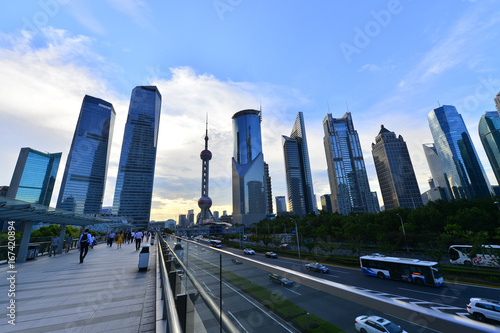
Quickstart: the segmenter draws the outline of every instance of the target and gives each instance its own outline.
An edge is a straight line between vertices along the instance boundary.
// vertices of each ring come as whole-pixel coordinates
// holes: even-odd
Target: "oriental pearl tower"
[[[213,216],[209,208],[212,206],[212,199],[208,196],[209,190],[209,162],[212,158],[212,154],[208,148],[208,116],[207,114],[206,128],[205,145],[205,149],[200,153],[200,157],[202,161],[202,178],[201,197],[198,201],[198,205],[201,210],[200,214],[198,215],[197,224],[206,223],[213,219]]]

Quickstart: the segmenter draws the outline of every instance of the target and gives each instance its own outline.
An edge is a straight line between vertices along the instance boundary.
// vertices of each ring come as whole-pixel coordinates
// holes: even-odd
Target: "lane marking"
[[[287,288],[284,288],[287,290],[300,296],[301,296],[301,294],[297,292]]]
[[[446,297],[456,299],[458,298],[454,296],[450,296],[438,294],[426,292],[418,291],[410,289],[398,287],[398,289],[403,290],[410,291],[412,292],[425,294],[432,295],[438,297]]]
[[[411,322],[402,318],[386,313],[384,313],[385,315],[393,317],[408,323],[412,325],[415,325],[420,327],[426,330],[430,330],[438,333],[442,333],[441,332],[424,326],[418,324],[413,322]]]
[[[212,292],[210,288],[204,283],[206,282],[202,282],[206,289],[210,292]]]
[[[248,333],[248,332],[245,328],[235,316],[229,311],[228,310],[228,314],[232,316],[234,320],[238,323],[243,330]]]

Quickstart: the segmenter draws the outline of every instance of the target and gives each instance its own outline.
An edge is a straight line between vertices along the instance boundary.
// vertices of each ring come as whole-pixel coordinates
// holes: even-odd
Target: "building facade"
[[[269,166],[265,161],[264,163],[264,167],[265,187],[266,209],[266,214],[273,214],[273,202],[272,189],[271,178],[269,170]]]
[[[351,113],[347,112],[342,118],[333,118],[329,112],[323,121],[324,133],[324,143],[331,193],[332,210],[341,214],[347,215],[351,212],[377,212],[380,210],[376,192],[371,192],[369,184],[362,152],[357,131],[354,128]]]
[[[478,129],[480,138],[485,151],[495,176],[498,184],[500,184],[500,116],[498,112],[495,111],[491,112],[486,112],[481,118],[479,122]]]
[[[240,111],[233,115],[233,132],[234,148],[232,162],[232,167],[233,223],[250,224],[258,222],[266,217],[267,209],[267,202],[266,197],[267,189],[261,138],[261,111],[249,109]]]
[[[372,153],[386,211],[397,207],[416,208],[423,205],[420,192],[412,164],[406,143],[400,134],[397,138],[395,133],[388,130],[382,125],[379,133],[372,144]]]
[[[448,191],[452,199],[483,197],[491,195],[492,190],[469,134],[461,115],[458,112],[454,106],[448,105],[444,105],[440,107],[432,110],[428,115],[428,121],[436,149],[443,171]]]
[[[112,104],[101,99],[86,95],[84,98],[67,161],[57,202],[57,208],[84,214],[97,214],[101,212],[105,187],[115,119],[116,114]]]
[[[443,195],[441,199],[445,200],[449,200],[451,197],[448,191],[447,183],[444,174],[438,154],[434,143],[429,143],[427,144],[423,144],[423,148],[430,171],[433,182],[433,187],[432,185],[430,189],[439,188]]]
[[[157,149],[157,145],[161,107],[161,95],[156,86],[137,86],[132,92],[127,120],[125,127],[116,185],[113,204],[113,214],[129,217],[134,225],[146,227],[149,221],[150,216]]]
[[[289,137],[283,135],[282,138],[286,179],[287,184],[288,206],[288,211],[299,216],[303,216],[312,212],[317,213],[317,209],[315,200],[311,173],[303,113],[299,112]]]
[[[277,196],[275,197],[276,203],[277,215],[279,215],[287,212],[286,200],[285,196]]]
[[[21,149],[6,197],[13,199],[49,206],[51,199],[58,170],[62,153],[44,153],[27,147]]]
[[[494,99],[496,107],[497,110],[500,115],[500,91],[496,96],[496,98]]]

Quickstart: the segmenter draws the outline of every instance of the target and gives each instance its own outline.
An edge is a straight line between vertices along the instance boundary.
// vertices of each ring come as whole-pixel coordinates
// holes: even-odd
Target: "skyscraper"
[[[331,195],[327,194],[323,195],[322,195],[320,199],[321,199],[322,209],[325,212],[333,213],[332,209],[331,200]]]
[[[266,217],[267,203],[266,204],[267,181],[265,175],[261,136],[261,111],[247,109],[235,113],[232,118],[233,122],[233,130],[234,148],[232,162],[232,183],[233,205],[233,219],[234,223],[250,224],[258,222]]]
[[[333,118],[329,112],[323,121],[323,125],[325,134],[324,139],[324,143],[331,193],[332,210],[341,214],[347,215],[351,212],[377,212],[380,210],[376,193],[370,191],[369,184],[364,161],[359,139],[357,132],[354,128],[351,113],[347,112],[342,118]]]
[[[479,135],[487,156],[498,183],[500,184],[500,116],[498,112],[492,111],[494,112],[486,112],[481,118],[478,125]],[[499,106],[497,103],[497,107]]]
[[[146,227],[150,217],[157,147],[159,124],[161,109],[161,95],[156,86],[136,86],[132,92],[127,120],[125,128],[114,198],[113,207],[114,214],[125,216],[133,219],[133,224]]]
[[[115,117],[115,111],[112,104],[101,99],[86,95],[83,100],[81,109],[67,161],[57,202],[57,208],[84,214],[99,214],[101,210],[105,188]]]
[[[47,206],[49,206],[62,153],[44,153],[27,147],[21,149],[11,182],[6,196],[11,199],[15,199]]]
[[[433,137],[436,150],[440,160],[449,193],[452,199],[468,198],[490,196],[492,191],[490,185],[471,140],[468,131],[462,118],[454,106],[444,105],[440,107],[432,110],[428,115],[429,126]]]
[[[198,201],[198,205],[201,211],[198,217],[197,223],[205,223],[213,221],[213,216],[210,208],[212,205],[212,201],[209,195],[209,162],[212,158],[212,154],[210,150],[208,150],[208,120],[206,124],[205,149],[200,153],[200,157],[202,161],[202,179],[201,196]]]
[[[416,208],[423,205],[420,192],[406,143],[400,134],[397,138],[395,133],[388,130],[382,125],[379,133],[375,139],[375,143],[372,143],[372,153],[386,211],[398,207]]]
[[[432,178],[434,186],[439,188],[443,195],[442,199],[446,200],[450,200],[450,194],[448,193],[448,189],[447,184],[438,154],[436,149],[434,143],[430,143],[426,144],[423,144],[423,149],[428,163]],[[433,189],[433,187],[430,188]]]
[[[275,199],[276,201],[277,215],[288,212],[287,211],[286,204],[286,200],[285,196],[276,196]]]
[[[269,171],[269,166],[264,160],[264,167],[265,187],[266,207],[266,214],[273,214],[273,203],[272,188],[271,179]]]
[[[317,208],[315,203],[312,179],[311,175],[307,143],[303,113],[299,112],[289,137],[283,135],[282,138],[287,186],[288,202],[288,210],[296,215],[303,216],[312,212],[317,213]]]

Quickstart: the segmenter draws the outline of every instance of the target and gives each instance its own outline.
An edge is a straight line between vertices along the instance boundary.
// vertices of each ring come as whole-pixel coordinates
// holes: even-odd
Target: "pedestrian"
[[[122,245],[123,241],[123,235],[121,230],[120,233],[118,235],[116,243],[117,245],[117,249],[120,249]]]
[[[67,236],[66,251],[66,253],[69,252],[70,248],[71,250],[72,240],[72,236],[71,234]]]
[[[57,234],[54,234],[54,235],[51,240],[51,243],[49,253],[49,257],[53,256],[52,255],[52,251],[54,253],[54,257],[56,255],[56,251],[58,246],[59,240],[59,236],[58,238]]]
[[[80,263],[83,263],[85,256],[87,255],[89,246],[91,242],[91,236],[89,233],[89,229],[85,229],[85,233],[81,235],[78,244],[79,249],[80,247]]]
[[[108,243],[111,248],[114,240],[115,234],[114,232],[113,232],[111,232],[108,237]]]
[[[140,230],[136,233],[135,233],[136,249],[136,251],[140,249],[141,242],[143,235],[143,234]]]

